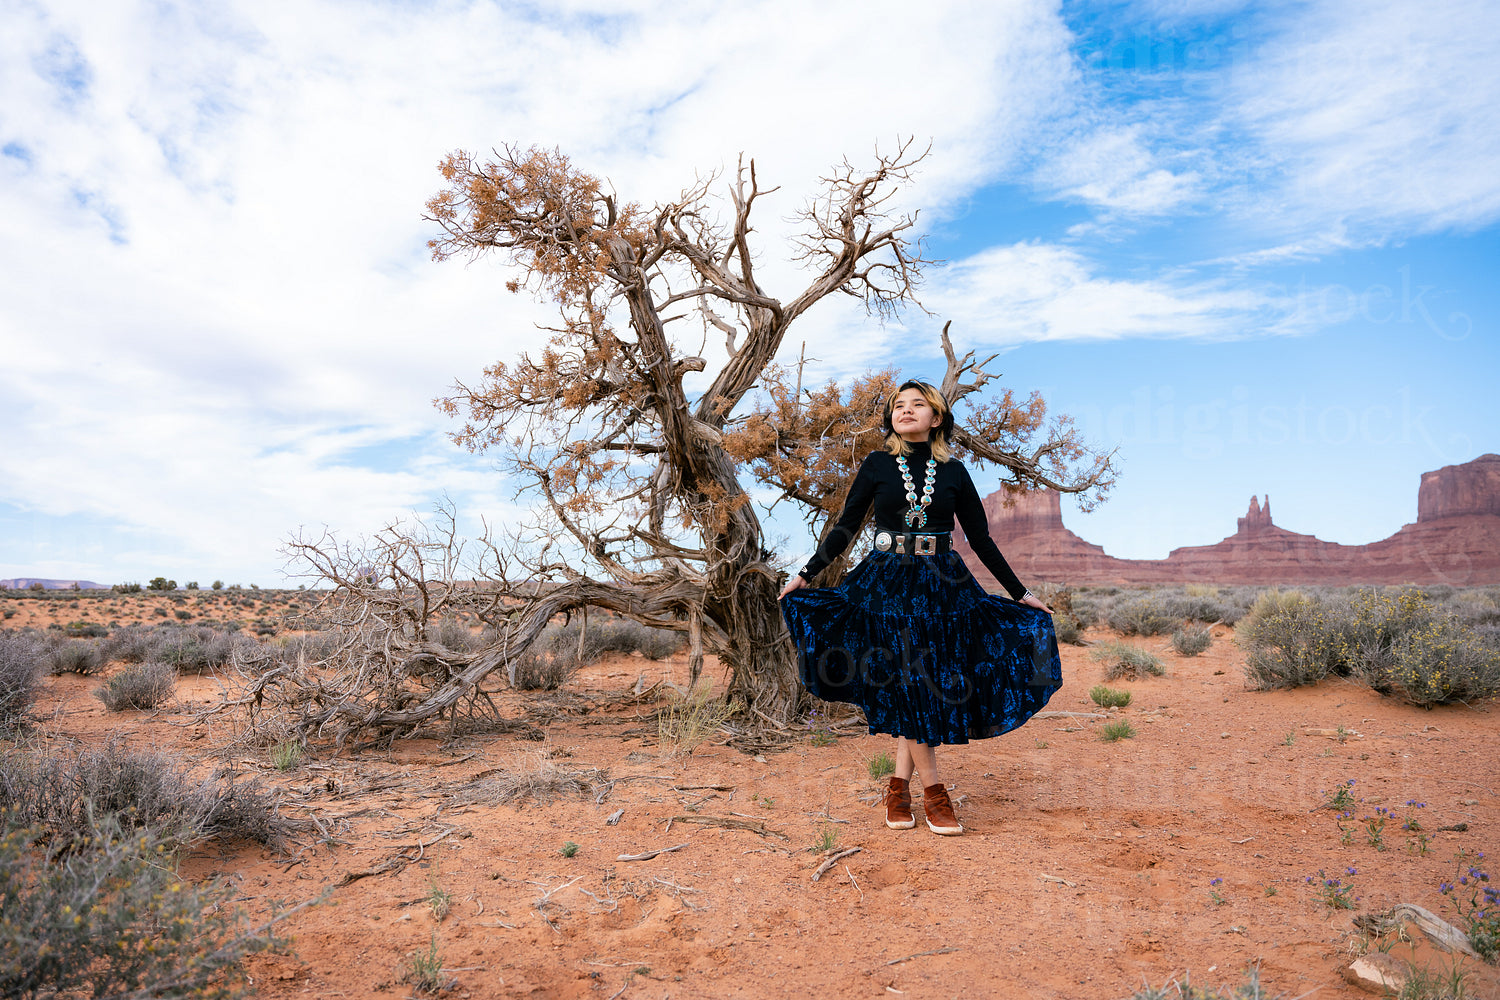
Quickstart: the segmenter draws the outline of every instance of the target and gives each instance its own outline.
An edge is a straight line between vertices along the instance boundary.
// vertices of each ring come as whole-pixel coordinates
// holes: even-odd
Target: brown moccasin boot
[[[929,828],[935,835],[954,836],[963,834],[963,828],[957,819],[946,787],[941,783],[923,787],[923,803],[926,821]]]
[[[916,825],[908,781],[893,776],[888,779],[888,786],[885,798],[886,816],[885,822],[889,828],[901,830],[910,829]]]

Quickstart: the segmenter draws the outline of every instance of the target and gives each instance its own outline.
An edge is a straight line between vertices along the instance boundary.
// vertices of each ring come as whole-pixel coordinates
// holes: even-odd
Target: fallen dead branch
[[[403,857],[397,856],[363,871],[346,873],[335,885],[336,888],[341,888],[361,879],[375,876],[389,872],[399,872],[408,864],[407,860]]]
[[[625,862],[649,860],[661,854],[674,852],[682,849],[689,845],[689,841],[674,846],[650,851],[640,854],[634,855],[622,854],[617,857],[617,861]]]
[[[1443,951],[1460,953],[1479,958],[1465,933],[1428,910],[1414,904],[1402,903],[1384,911],[1356,916],[1353,921],[1360,929],[1372,934],[1383,934],[1402,924],[1409,922],[1414,925],[1435,945]]]
[[[724,791],[730,791],[734,790],[736,786],[732,785],[716,784],[705,784],[701,785],[676,785],[672,786],[674,791],[696,791],[701,790]]]
[[[391,872],[399,872],[408,864],[422,861],[425,857],[425,851],[458,831],[459,827],[451,827],[430,840],[425,841],[419,840],[412,844],[403,845],[396,856],[363,871],[347,873],[336,883],[336,887],[343,887],[361,879]],[[415,856],[407,856],[405,852],[413,850],[417,852]]]
[[[785,841],[789,838],[782,833],[771,829],[758,821],[724,817],[689,815],[672,817],[670,822],[678,822],[731,829],[747,830],[763,837],[774,836]]]
[[[959,949],[952,947],[942,947],[942,948],[926,951],[916,953],[886,962],[885,965],[889,966],[903,963],[919,957],[947,954],[959,951]]]
[[[861,852],[862,848],[856,846],[835,853],[827,857],[810,878],[815,882],[820,881],[823,875],[840,861],[845,858]]]

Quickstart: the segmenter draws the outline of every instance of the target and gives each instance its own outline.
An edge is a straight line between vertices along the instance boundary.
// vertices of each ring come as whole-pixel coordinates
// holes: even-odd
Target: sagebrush
[[[257,782],[236,781],[234,775],[225,771],[195,782],[175,761],[159,753],[129,749],[122,741],[114,740],[70,754],[46,748],[13,750],[0,759],[0,812],[27,826],[42,829],[51,843],[84,844],[101,836],[96,824],[100,816],[113,815],[127,829],[153,829],[186,843],[217,836],[229,839],[246,839],[277,849],[288,842],[293,826],[279,814],[274,793]]]
[[[93,693],[111,711],[121,711],[133,709],[153,709],[168,701],[173,695],[177,678],[176,670],[168,664],[156,661],[128,665],[106,680],[105,684]]]
[[[175,838],[156,827],[130,827],[111,813],[94,815],[94,836],[86,843],[34,845],[45,832],[5,816],[0,844],[0,996],[26,999],[43,997],[216,998],[236,995],[243,981],[241,959],[278,942],[248,926],[230,905],[238,890],[223,882],[195,885],[180,878],[169,864]]]
[[[40,661],[42,650],[40,643],[25,634],[0,634],[0,735],[10,734],[23,726],[37,693],[39,683]]]

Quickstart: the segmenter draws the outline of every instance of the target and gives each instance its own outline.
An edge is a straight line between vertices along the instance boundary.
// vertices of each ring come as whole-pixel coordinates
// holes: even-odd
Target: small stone
[[[1467,806],[1478,805],[1478,800],[1470,798],[1471,799],[1460,799],[1459,804]]]
[[[1345,969],[1343,974],[1346,981],[1370,993],[1388,995],[1401,992],[1407,981],[1407,972],[1405,964],[1391,955],[1381,952],[1372,952],[1358,958]]]
[[[1225,739],[1230,738],[1231,734],[1228,732],[1221,732],[1220,737],[1221,739]]]

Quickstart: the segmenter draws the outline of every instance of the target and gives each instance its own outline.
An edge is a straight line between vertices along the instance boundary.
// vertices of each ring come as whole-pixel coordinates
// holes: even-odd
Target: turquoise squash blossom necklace
[[[905,521],[908,527],[924,527],[927,519],[926,509],[932,501],[935,483],[935,472],[937,465],[935,458],[929,457],[926,463],[924,487],[919,501],[906,457],[897,455],[897,462],[902,478],[907,502],[912,506],[905,515]]]

